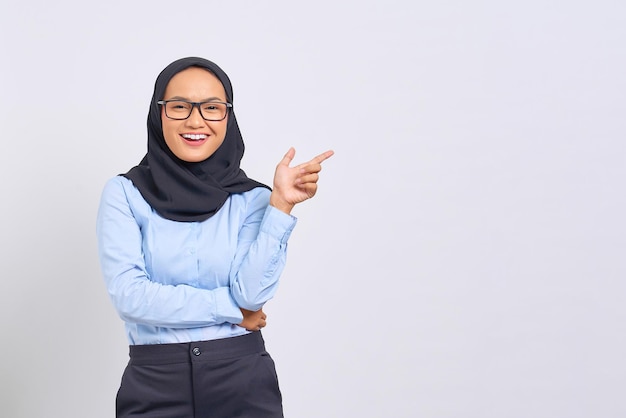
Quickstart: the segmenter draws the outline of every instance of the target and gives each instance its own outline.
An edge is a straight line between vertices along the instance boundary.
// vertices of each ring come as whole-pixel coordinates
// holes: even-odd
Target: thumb
[[[292,147],[291,147],[284,156],[282,160],[280,161],[279,165],[282,165],[289,166],[295,155],[295,149]]]

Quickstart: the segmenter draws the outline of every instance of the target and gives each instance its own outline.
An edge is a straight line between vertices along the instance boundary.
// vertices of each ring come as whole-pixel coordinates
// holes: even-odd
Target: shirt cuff
[[[213,291],[215,312],[214,313],[214,317],[217,323],[223,323],[240,324],[243,320],[243,314],[235,302],[231,295],[229,287],[219,287]]]
[[[282,245],[287,242],[297,222],[297,218],[289,214],[283,212],[268,204],[260,227],[260,231],[266,233],[280,241]]]

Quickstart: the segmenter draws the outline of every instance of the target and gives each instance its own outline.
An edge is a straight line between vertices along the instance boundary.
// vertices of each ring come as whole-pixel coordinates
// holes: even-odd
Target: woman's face
[[[162,128],[166,144],[175,156],[186,162],[198,162],[206,160],[219,148],[225,138],[228,116],[223,121],[208,121],[202,118],[198,106],[194,108],[189,118],[182,120],[174,120],[167,117],[165,113],[165,106],[161,106]],[[224,88],[220,81],[210,72],[202,68],[191,67],[176,74],[169,82],[166,88],[163,100],[179,99],[194,102],[218,101],[227,102]]]

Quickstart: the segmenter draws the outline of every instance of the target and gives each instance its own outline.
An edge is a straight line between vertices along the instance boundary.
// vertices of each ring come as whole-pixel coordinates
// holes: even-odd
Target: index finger
[[[313,158],[309,163],[321,163],[332,156],[333,154],[334,156],[334,151],[330,150],[327,151]]]
[[[321,154],[320,154],[309,161],[300,164],[293,168],[295,168],[302,169],[312,164],[320,164],[325,160],[331,157],[334,153],[334,151],[330,150],[329,150],[325,152]]]

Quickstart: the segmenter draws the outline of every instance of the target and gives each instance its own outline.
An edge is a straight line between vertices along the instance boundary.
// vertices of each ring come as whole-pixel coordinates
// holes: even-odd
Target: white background
[[[626,3],[619,0],[441,1],[435,2],[383,1],[46,1],[3,2],[0,13],[0,194],[2,289],[0,296],[0,415],[9,418],[108,418],[114,415],[114,398],[128,353],[122,324],[109,301],[100,274],[95,245],[95,216],[103,182],[139,162],[145,151],[148,107],[156,75],[172,60],[193,54],[215,60],[233,79],[236,113],[248,148],[242,166],[251,177],[271,183],[274,167],[289,146],[297,147],[296,163],[332,147],[337,154],[325,163],[317,198],[296,208],[299,223],[291,239],[288,265],[276,298],[265,307],[270,319],[264,335],[277,364],[287,417],[571,418],[626,417],[626,221],[626,143]]]

